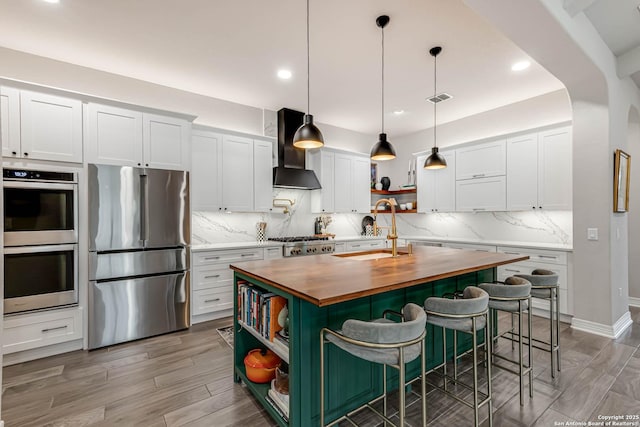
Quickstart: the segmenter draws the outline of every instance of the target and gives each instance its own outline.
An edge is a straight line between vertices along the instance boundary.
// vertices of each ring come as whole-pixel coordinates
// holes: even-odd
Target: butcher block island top
[[[320,307],[399,289],[496,267],[500,265],[526,260],[529,256],[520,256],[498,253],[464,250],[449,248],[420,246],[413,248],[413,253],[409,254],[405,248],[399,248],[399,256],[394,258],[381,251],[308,256],[259,261],[251,261],[232,264],[231,268],[235,271],[256,279]]]

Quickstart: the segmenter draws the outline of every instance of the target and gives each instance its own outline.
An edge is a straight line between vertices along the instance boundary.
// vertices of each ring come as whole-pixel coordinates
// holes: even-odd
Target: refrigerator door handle
[[[149,208],[148,185],[148,175],[140,175],[140,194],[141,200],[140,207],[141,205],[140,214],[140,227],[141,239],[145,245],[149,238]]]

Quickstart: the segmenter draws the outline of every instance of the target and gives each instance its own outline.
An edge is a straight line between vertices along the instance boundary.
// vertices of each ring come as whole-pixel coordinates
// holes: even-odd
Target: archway
[[[628,116],[627,137],[627,150],[631,156],[632,162],[631,173],[629,209],[628,217],[629,265],[629,305],[640,307],[640,112],[633,106],[630,107]]]

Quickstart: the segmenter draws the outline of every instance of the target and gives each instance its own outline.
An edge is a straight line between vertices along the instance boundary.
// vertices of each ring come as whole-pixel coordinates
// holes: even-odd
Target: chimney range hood
[[[303,123],[304,113],[286,108],[278,110],[278,167],[273,167],[273,186],[281,188],[304,189],[309,190],[320,189],[321,185],[314,171],[305,169],[305,150],[297,148],[293,146],[293,137],[296,131]]]

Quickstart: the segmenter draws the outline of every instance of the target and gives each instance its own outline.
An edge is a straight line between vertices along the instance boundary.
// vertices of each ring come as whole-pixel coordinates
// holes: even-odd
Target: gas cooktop
[[[271,241],[284,242],[302,242],[309,241],[328,240],[328,237],[324,236],[316,236],[310,235],[312,236],[301,236],[283,237],[279,237],[269,238],[267,239]]]

